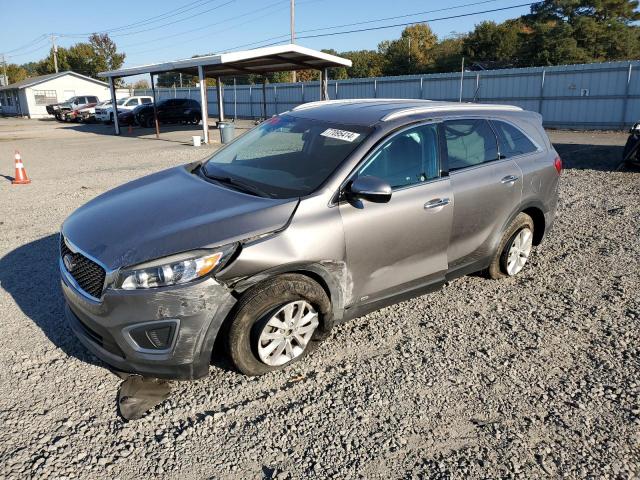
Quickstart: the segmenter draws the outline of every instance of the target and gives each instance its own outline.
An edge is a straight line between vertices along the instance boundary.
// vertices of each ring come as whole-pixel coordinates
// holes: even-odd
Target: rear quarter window
[[[525,133],[518,128],[505,122],[499,121],[492,121],[495,130],[498,138],[500,154],[503,157],[507,158],[532,153],[538,150],[537,146],[529,139]]]

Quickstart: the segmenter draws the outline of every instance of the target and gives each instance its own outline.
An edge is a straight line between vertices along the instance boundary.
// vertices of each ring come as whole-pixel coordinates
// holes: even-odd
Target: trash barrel
[[[224,144],[231,142],[234,138],[235,129],[235,125],[230,122],[219,122],[218,127],[220,131],[221,143]]]

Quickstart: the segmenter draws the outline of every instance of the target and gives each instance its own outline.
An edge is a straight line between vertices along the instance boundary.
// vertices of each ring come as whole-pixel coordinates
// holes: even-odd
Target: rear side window
[[[533,142],[519,129],[505,122],[499,121],[491,121],[494,127],[498,138],[500,154],[503,158],[507,158],[530,153],[537,151],[537,148]]]
[[[152,102],[152,100],[151,98],[143,97],[141,100],[142,104],[148,104]]]
[[[444,135],[446,143],[449,171],[453,171],[482,164],[493,161],[498,159],[498,153],[496,136],[487,121],[482,119],[466,119],[462,120],[452,120],[443,122]]]
[[[96,103],[98,102],[98,98],[94,96],[90,97],[87,97],[88,103]]]
[[[136,98],[132,99],[130,99],[126,104],[126,106],[133,106],[138,105],[138,99]]]

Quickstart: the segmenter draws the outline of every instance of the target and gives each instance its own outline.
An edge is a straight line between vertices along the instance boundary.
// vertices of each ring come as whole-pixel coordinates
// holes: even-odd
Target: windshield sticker
[[[353,142],[361,135],[358,133],[342,130],[329,128],[320,134],[326,137],[349,142]]]

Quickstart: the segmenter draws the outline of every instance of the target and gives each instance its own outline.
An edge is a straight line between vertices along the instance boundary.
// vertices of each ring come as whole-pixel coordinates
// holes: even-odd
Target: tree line
[[[529,14],[500,23],[484,21],[476,25],[473,31],[439,39],[427,24],[417,24],[406,27],[398,39],[381,41],[376,50],[359,50],[339,52],[332,50],[322,50],[350,59],[353,67],[329,69],[330,79],[341,79],[446,72],[459,70],[463,56],[469,69],[488,69],[599,62],[640,58],[640,28],[635,24],[640,18],[637,0],[545,0],[533,5]],[[79,43],[71,47],[58,49],[59,70],[72,70],[95,78],[100,71],[120,68],[126,55],[118,52],[115,43],[106,35],[93,34],[87,43]],[[53,56],[51,52],[44,60],[23,65],[8,65],[9,83],[31,76],[53,72]],[[198,78],[176,73],[158,74],[157,85],[165,87],[194,86]],[[296,73],[299,81],[317,80],[320,73],[314,70],[303,70]],[[291,78],[290,72],[277,72],[267,76],[269,82],[288,82]],[[263,78],[257,74],[237,78],[238,83],[259,83]],[[142,80],[138,87],[145,86]]]

